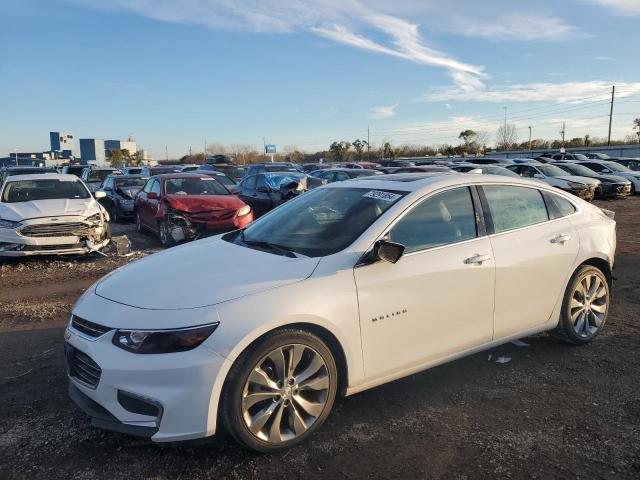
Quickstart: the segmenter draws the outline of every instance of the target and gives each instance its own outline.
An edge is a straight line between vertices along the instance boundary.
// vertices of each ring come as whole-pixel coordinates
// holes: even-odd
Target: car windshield
[[[14,203],[41,200],[66,199],[87,199],[91,196],[84,185],[79,180],[41,179],[36,180],[25,180],[11,181],[7,183],[2,194],[2,202],[7,203]]]
[[[633,171],[627,167],[622,165],[615,162],[606,162],[605,165],[610,169],[616,172],[619,172],[628,173]]]
[[[139,187],[143,187],[147,180],[146,178],[116,178],[115,183],[116,188]]]
[[[582,154],[573,154],[574,158],[574,159],[579,160],[588,160],[588,157],[586,155]]]
[[[576,175],[589,177],[590,176],[597,175],[597,173],[587,167],[581,165],[574,164],[563,166],[561,167],[566,170],[572,174]]]
[[[602,159],[608,159],[610,158],[608,154],[602,153],[595,153],[591,155],[591,158]]]
[[[369,188],[321,188],[304,194],[282,205],[266,216],[259,219],[244,230],[242,236],[233,236],[229,239],[241,244],[245,243],[266,242],[303,255],[315,257],[325,256],[341,251],[351,244],[390,207],[406,194],[406,192],[387,190],[373,190]]]
[[[214,175],[213,178],[214,178],[219,182],[226,186],[234,186],[235,182],[230,178],[226,175],[222,174],[224,175]]]
[[[551,177],[566,176],[567,172],[556,166],[550,165],[540,165],[535,168],[538,168],[541,172],[547,176]]]
[[[162,174],[175,173],[179,173],[181,172],[180,168],[176,168],[170,167],[168,168],[154,168],[150,169],[150,172],[151,176]]]
[[[102,182],[110,175],[121,172],[118,170],[91,170],[88,175],[87,181],[91,183]]]
[[[279,165],[281,166],[273,165],[266,165],[265,168],[267,172],[299,172],[299,170],[293,167],[289,166],[285,166]]]
[[[195,178],[178,178],[165,180],[165,191],[167,194],[180,195],[229,195],[230,193],[226,188],[213,178],[209,177],[197,177]]]
[[[10,170],[8,171],[7,176],[23,175],[31,174],[52,173],[58,173],[53,169],[48,169],[36,168],[34,169],[30,169]]]

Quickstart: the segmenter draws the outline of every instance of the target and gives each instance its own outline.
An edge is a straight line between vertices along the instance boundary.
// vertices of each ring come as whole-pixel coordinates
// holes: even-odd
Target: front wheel
[[[241,355],[229,373],[221,401],[221,414],[224,425],[234,438],[245,447],[265,453],[286,449],[305,441],[328,417],[335,399],[337,388],[337,371],[334,358],[330,350],[320,338],[306,331],[297,329],[286,329],[270,333],[259,342]]]
[[[173,246],[175,242],[171,234],[170,228],[166,220],[161,220],[159,227],[159,237],[161,245],[166,248]]]
[[[605,324],[609,308],[610,294],[609,285],[605,276],[598,268],[588,265],[579,268],[574,274],[568,285],[564,298],[559,323],[555,330],[551,331],[551,335],[565,342],[579,345],[588,343],[598,335]]]

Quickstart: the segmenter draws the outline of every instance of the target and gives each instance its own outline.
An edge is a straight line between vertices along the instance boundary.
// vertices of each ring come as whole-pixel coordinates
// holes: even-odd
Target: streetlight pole
[[[529,131],[529,151],[531,151],[532,141],[532,127],[530,126],[528,127]]]

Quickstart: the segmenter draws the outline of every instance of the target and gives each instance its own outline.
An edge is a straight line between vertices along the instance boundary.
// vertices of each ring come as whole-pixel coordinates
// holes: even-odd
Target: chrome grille
[[[60,223],[42,224],[28,225],[19,229],[19,233],[24,236],[35,237],[53,237],[76,236],[80,236],[88,233],[91,227],[83,222],[71,222],[67,223]]]
[[[99,382],[101,374],[101,368],[89,356],[68,344],[65,344],[65,349],[68,371],[69,375],[90,388],[95,389]]]
[[[72,315],[71,324],[74,329],[88,336],[95,338],[99,337],[104,334],[111,330],[111,328],[91,322],[75,315]]]

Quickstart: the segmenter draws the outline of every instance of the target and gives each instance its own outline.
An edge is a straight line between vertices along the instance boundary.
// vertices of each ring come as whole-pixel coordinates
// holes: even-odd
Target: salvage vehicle
[[[122,174],[122,170],[111,167],[101,167],[91,166],[84,169],[81,177],[89,189],[92,193],[98,191],[101,187],[105,179],[110,175],[117,175]]]
[[[270,211],[285,202],[309,190],[325,183],[325,181],[318,178],[295,171],[296,172],[282,172],[262,173],[245,177],[238,186],[238,195],[241,200],[250,205],[254,212],[255,219]]]
[[[77,300],[65,333],[70,395],[96,426],[167,442],[207,437],[224,428],[242,445],[263,452],[274,452],[306,441],[327,419],[337,394],[351,395],[434,366],[544,330],[567,343],[587,344],[599,334],[607,320],[616,241],[616,225],[606,212],[574,196],[540,182],[492,175],[389,174],[326,185],[289,201],[246,228],[148,256],[124,266],[95,283]],[[167,273],[175,280],[167,289]]]
[[[225,232],[245,227],[253,221],[253,210],[210,175],[191,173],[183,174],[165,174],[151,177],[135,197],[136,226],[138,231],[148,230],[158,235],[162,246],[168,247],[185,240],[193,240],[208,234]]]
[[[0,257],[10,257],[59,254],[83,254],[100,250],[110,242],[109,218],[108,214],[92,196],[84,183],[73,174],[33,174],[8,177],[0,192]]]
[[[554,162],[554,165],[564,170],[570,174],[595,179],[601,182],[595,192],[595,196],[599,198],[624,197],[630,195],[631,191],[631,182],[623,177],[599,173],[578,162]]]
[[[636,158],[614,158],[611,160],[624,166],[629,169],[636,172],[640,171],[640,159]]]
[[[37,174],[41,174],[45,173],[56,174],[58,173],[56,169],[52,167],[43,167],[21,166],[13,166],[9,167],[2,167],[0,170],[0,188],[8,177],[16,175]]]
[[[115,222],[119,222],[125,219],[133,219],[135,210],[135,198],[137,194],[143,187],[148,179],[140,175],[109,175],[102,184],[100,191],[104,192],[104,196],[99,201],[109,213],[110,218]]]
[[[303,173],[297,166],[290,162],[275,162],[271,163],[265,163],[251,164],[245,169],[244,174],[245,178],[251,175],[255,175],[263,173],[276,172],[280,172]]]
[[[81,178],[84,171],[87,167],[87,165],[85,165],[77,163],[74,163],[69,165],[63,166],[63,167],[60,173],[65,174],[71,174],[76,176],[79,178]]]
[[[360,168],[361,169],[343,168],[331,168],[327,169],[322,169],[311,172],[310,175],[325,181],[325,183],[329,183],[348,180],[353,178],[373,176],[382,174],[383,173],[376,170]]]
[[[634,171],[623,165],[613,161],[605,161],[587,160],[579,163],[599,173],[620,176],[625,178],[631,182],[631,194],[633,195],[640,192],[640,172]]]
[[[523,177],[527,177],[541,180],[551,185],[571,193],[587,201],[592,201],[595,195],[595,191],[600,185],[600,181],[585,177],[572,175],[558,167],[548,164],[533,165],[523,164],[515,164],[511,165],[505,165],[506,168]]]
[[[181,173],[181,165],[157,165],[155,166],[143,166],[139,174],[146,177],[149,177],[157,175],[175,173]]]

